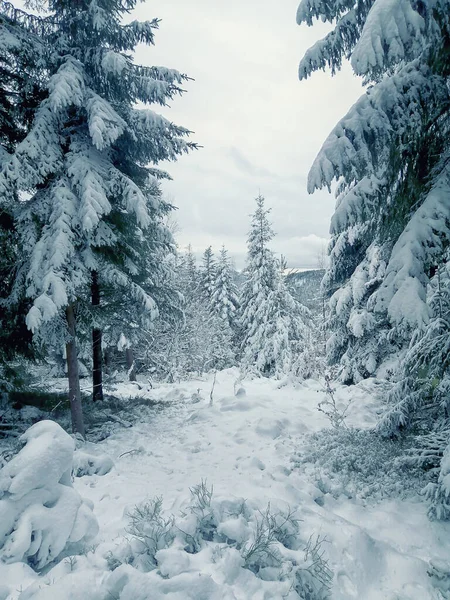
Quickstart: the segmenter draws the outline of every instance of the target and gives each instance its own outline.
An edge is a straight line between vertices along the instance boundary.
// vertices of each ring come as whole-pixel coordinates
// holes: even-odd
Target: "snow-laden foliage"
[[[202,264],[199,276],[200,294],[208,301],[210,301],[212,296],[214,283],[216,277],[217,269],[216,261],[211,246],[209,246],[204,252],[202,259]]]
[[[439,518],[448,518],[450,514],[448,507],[448,499],[450,494],[448,482],[448,447],[450,440],[449,406],[450,388],[450,265],[448,252],[444,258],[445,262],[438,267],[428,286],[427,305],[430,311],[428,325],[425,330],[419,329],[413,335],[399,372],[397,381],[386,399],[387,405],[378,427],[380,432],[386,436],[398,436],[405,430],[413,428],[417,431],[415,446],[411,449],[409,463],[431,470],[438,474],[438,481],[427,487],[427,495],[431,502],[430,515]]]
[[[177,263],[173,268],[172,286],[179,295],[178,310],[164,312],[144,336],[144,341],[138,348],[140,360],[156,378],[171,382],[178,381],[184,378],[218,369],[226,368],[235,364],[235,356],[233,344],[233,330],[213,308],[212,297],[207,294],[204,285],[207,277],[210,278],[211,292],[218,272],[205,273],[205,266],[201,269],[197,268],[194,253],[189,245],[186,252],[179,254],[176,258]],[[211,268],[213,263],[209,262]],[[211,261],[211,256],[207,259]]]
[[[367,248],[362,259],[347,282],[337,289],[332,295],[329,302],[330,311],[326,324],[328,330],[327,357],[329,364],[339,364],[341,380],[345,382],[359,381],[375,374],[377,368],[392,348],[388,337],[389,325],[382,315],[374,311],[369,301],[371,294],[381,283],[385,272],[386,264],[383,258],[384,249],[374,242]],[[330,250],[330,267],[322,283],[325,288],[332,278],[334,269],[338,266],[339,260],[337,253],[339,241]]]
[[[428,327],[424,330],[418,329],[412,338],[408,350],[403,360],[399,380],[394,387],[388,400],[389,407],[379,425],[381,431],[386,434],[393,434],[413,423],[420,426],[424,432],[430,427],[439,429],[448,426],[449,393],[450,389],[450,262],[444,262],[437,270],[428,287],[427,305],[431,312]],[[446,259],[450,258],[447,252]]]
[[[0,171],[7,164],[18,143],[25,137],[30,125],[30,116],[38,103],[42,92],[41,85],[43,44],[36,35],[30,35],[28,29],[33,29],[40,20],[29,16],[7,3],[2,3],[0,10],[0,67],[1,71],[0,94]],[[31,355],[30,338],[25,325],[25,318],[28,308],[27,303],[12,294],[16,277],[16,265],[21,255],[17,246],[18,234],[14,219],[14,212],[17,196],[13,190],[3,188],[0,192],[0,389],[8,390],[15,386],[15,371],[12,361],[18,355]]]
[[[301,520],[288,506],[268,506],[262,510],[257,504],[238,497],[217,497],[203,482],[191,488],[191,498],[181,506],[181,513],[177,516],[163,511],[161,497],[142,503],[129,512],[128,533],[133,537],[125,544],[119,544],[107,559],[114,573],[106,582],[107,589],[120,600],[139,598],[142,590],[151,584],[155,598],[163,597],[165,593],[183,592],[183,598],[223,598],[234,589],[243,591],[247,596],[261,587],[270,597],[309,600],[323,600],[328,598],[332,575],[325,558],[320,537],[308,538],[302,535]],[[222,583],[217,583],[211,578],[202,576],[205,561],[217,565]]]
[[[210,302],[213,313],[217,314],[228,327],[233,331],[237,328],[237,313],[239,306],[238,291],[234,282],[230,260],[226,248],[222,247],[216,269],[216,272],[212,282]]]
[[[286,284],[283,273],[285,265],[283,261],[278,261],[268,245],[275,235],[268,218],[271,209],[265,209],[265,199],[260,195],[256,200],[257,208],[252,218],[248,242],[248,257],[245,271],[246,279],[240,301],[240,317],[242,364],[244,371],[279,378],[287,374],[298,357],[307,350],[308,338],[308,331],[306,323],[309,318],[309,311],[293,298]],[[301,373],[301,365],[297,363],[296,372]]]
[[[28,328],[47,346],[61,349],[67,342],[71,356],[76,350],[74,340],[76,324],[87,333],[93,328],[101,338],[101,331],[108,318],[108,311],[102,312],[100,300],[94,302],[94,294],[110,306],[119,296],[127,313],[139,314],[148,324],[158,316],[159,305],[168,299],[160,266],[165,255],[172,250],[173,241],[162,220],[172,207],[162,199],[157,180],[168,175],[154,167],[162,160],[172,160],[196,146],[186,140],[189,130],[175,125],[148,107],[140,108],[137,103],[164,105],[182,91],[180,86],[186,77],[175,70],[135,65],[131,55],[138,43],[153,44],[158,21],[123,23],[123,18],[136,4],[109,0],[100,7],[95,0],[73,8],[64,2],[40,3],[47,15],[38,34],[28,26],[34,19],[24,20],[14,10],[9,18],[23,29],[27,38],[37,38],[42,49],[38,55],[40,71],[40,95],[28,117],[27,127],[8,154],[2,153],[0,175],[0,205],[10,197],[22,199],[13,208],[18,251],[13,284],[7,301],[23,298],[29,305],[26,320]],[[78,376],[73,367],[72,388]],[[90,301],[97,306],[89,316]],[[4,6],[1,10],[9,15],[9,8]]]
[[[440,264],[450,239],[448,132],[450,111],[448,46],[450,31],[450,6],[448,0],[440,0],[430,5],[401,0],[379,0],[364,2],[319,2],[303,0],[298,11],[298,22],[312,25],[314,18],[332,22],[332,31],[307,52],[300,66],[300,77],[305,78],[319,68],[339,69],[344,59],[349,59],[355,72],[369,87],[327,138],[310,172],[307,186],[310,192],[338,181],[336,210],[331,223],[331,264],[324,281],[324,289],[332,298],[330,322],[333,337],[329,345],[329,361],[334,364],[341,362],[343,380],[351,381],[371,375],[389,351],[394,351],[410,340],[414,330],[427,327],[430,316],[427,289],[432,271]],[[365,283],[365,294],[354,297],[355,280],[361,280],[362,271],[372,271]]]
[[[97,534],[98,526],[90,506],[72,487],[71,478],[75,445],[74,441],[59,425],[52,421],[40,421],[31,427],[22,435],[21,440],[26,446],[0,470],[0,555],[2,560],[6,562],[28,561],[32,566],[41,569],[58,557],[68,545],[92,539]]]
[[[430,502],[429,513],[431,518],[442,519],[450,519],[450,442],[446,448],[443,455],[440,468],[440,471],[437,483],[429,483],[425,489],[427,498]]]
[[[294,467],[311,474],[322,493],[337,497],[342,496],[364,498],[379,500],[386,498],[416,496],[430,479],[416,464],[412,470],[406,459],[410,441],[400,444],[381,436],[373,430],[364,430],[346,427],[340,427],[321,431],[308,437],[304,442],[298,452],[293,458]]]
[[[449,75],[450,3],[444,0],[429,4],[384,0],[365,3],[326,3],[303,0],[298,12],[298,21],[311,24],[314,16],[333,22],[333,31],[306,54],[300,66],[300,77],[305,77],[318,68],[340,68],[343,58],[350,58],[354,71],[372,85],[328,137],[311,170],[308,183],[309,192],[339,180],[337,207],[332,221],[331,264],[324,281],[324,288],[331,297],[329,362],[340,365],[342,380],[351,382],[371,375],[389,352],[408,347],[397,374],[398,380],[388,395],[386,409],[379,425],[381,434],[398,436],[406,429],[415,428],[415,446],[409,449],[406,463],[438,473],[438,480],[427,485],[426,492],[431,503],[430,515],[437,518],[449,518],[448,454],[449,340],[449,287],[450,202],[449,138],[450,112]]]

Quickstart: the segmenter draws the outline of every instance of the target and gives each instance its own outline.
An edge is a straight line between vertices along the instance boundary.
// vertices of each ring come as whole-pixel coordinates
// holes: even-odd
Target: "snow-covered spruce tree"
[[[212,291],[210,300],[213,313],[219,316],[229,327],[232,332],[236,330],[237,311],[239,307],[238,292],[234,280],[229,257],[226,248],[222,247],[217,265],[215,276],[212,282]]]
[[[392,435],[413,424],[418,432],[427,434],[431,430],[439,432],[444,444],[439,451],[442,455],[446,443],[441,431],[447,431],[447,443],[450,443],[450,273],[450,252],[448,248],[442,262],[437,268],[428,286],[427,305],[431,312],[426,330],[419,329],[413,334],[409,347],[403,360],[399,380],[394,386],[389,395],[388,402],[389,407],[379,423],[379,430],[386,435]]]
[[[179,286],[181,289],[186,302],[191,299],[201,297],[200,284],[200,277],[194,253],[191,244],[189,244],[179,258],[177,266],[177,275],[179,282]]]
[[[395,347],[407,343],[416,329],[424,329],[429,321],[430,307],[427,302],[427,287],[434,268],[442,262],[443,253],[450,239],[450,203],[449,117],[450,111],[449,83],[450,63],[448,48],[450,36],[450,5],[448,0],[438,0],[432,3],[382,0],[352,1],[302,0],[297,13],[297,22],[312,25],[315,18],[333,23],[332,31],[308,51],[300,64],[299,73],[302,80],[314,71],[328,67],[334,72],[341,67],[343,59],[350,59],[354,71],[370,87],[330,134],[312,167],[308,182],[308,191],[330,185],[334,179],[339,181],[337,206],[331,225],[331,263],[324,285],[332,298],[330,322],[335,331],[329,345],[329,361],[335,364],[344,359],[344,377],[349,381],[370,375],[385,355],[387,344],[373,342],[380,333]]]
[[[257,208],[251,219],[251,225],[247,243],[248,250],[247,263],[244,273],[246,277],[240,300],[240,332],[242,337],[241,346],[241,357],[244,371],[252,369],[256,364],[257,359],[266,341],[263,336],[264,321],[261,312],[265,306],[270,295],[276,289],[277,279],[277,266],[275,256],[268,246],[275,235],[268,217],[271,209],[265,209],[265,199],[260,194],[256,199]],[[271,362],[259,368],[262,373],[269,375],[273,369]]]
[[[40,84],[43,76],[41,62],[44,46],[37,34],[46,30],[49,26],[45,21],[14,8],[11,4],[5,2],[0,5],[0,169],[6,164],[17,145],[25,136],[29,128],[31,115],[42,95]],[[5,194],[0,192],[0,389],[10,389],[15,377],[14,358],[24,355],[28,357],[32,356],[31,338],[25,324],[25,317],[27,310],[27,301],[22,297],[12,295],[18,254],[17,232],[14,217],[14,212],[18,194],[10,193]]]
[[[332,294],[329,304],[330,312],[325,324],[329,334],[326,346],[327,362],[332,365],[339,365],[341,381],[345,383],[357,382],[374,374],[381,361],[398,347],[390,341],[389,335],[390,327],[385,315],[372,311],[370,301],[372,292],[379,287],[385,271],[386,265],[383,255],[387,250],[374,242],[367,249],[362,260],[356,267],[351,277]],[[340,260],[332,249],[331,254],[331,265],[322,282],[322,288],[325,292],[330,290],[329,285],[333,278],[333,269]]]
[[[414,446],[410,451],[408,463],[431,470],[438,474],[437,481],[429,483],[425,490],[427,499],[430,501],[429,514],[431,518],[450,519],[450,252],[448,248],[442,262],[435,270],[428,286],[427,295],[427,305],[431,312],[426,330],[419,329],[413,334],[409,347],[403,360],[398,380],[390,392],[387,401],[388,407],[377,428],[383,435],[398,436],[401,431],[413,428],[416,434]]]
[[[217,267],[211,245],[204,252],[202,259],[202,263],[199,274],[199,279],[200,291],[207,302],[211,301],[213,291],[213,287],[216,276]]]
[[[45,38],[47,48],[45,68],[47,72],[46,96],[36,110],[30,131],[3,167],[0,184],[4,194],[13,189],[16,193],[26,192],[30,197],[17,207],[17,224],[23,261],[17,283],[26,287],[26,293],[34,303],[27,316],[27,326],[51,346],[66,344],[70,397],[74,430],[84,433],[78,374],[76,335],[77,310],[90,299],[92,276],[96,272],[99,286],[110,285],[126,291],[131,300],[141,305],[151,318],[157,315],[156,302],[136,279],[140,273],[136,259],[143,235],[160,211],[160,199],[151,193],[153,177],[161,174],[146,165],[166,159],[173,160],[193,146],[183,139],[189,132],[171,123],[151,110],[135,108],[136,102],[164,104],[179,92],[184,77],[175,70],[134,65],[131,54],[138,43],[152,44],[158,21],[122,23],[122,18],[135,7],[135,1],[85,0],[76,4],[56,0],[43,4],[55,26]]]
[[[148,192],[154,200],[154,208],[150,210],[151,220],[146,229],[139,232],[137,244],[131,249],[134,268],[133,280],[156,302],[159,318],[171,318],[170,314],[180,313],[180,297],[175,288],[173,268],[175,245],[172,236],[163,219],[172,209],[172,205],[163,199],[158,180],[152,179]],[[141,305],[133,301],[132,290],[126,289],[118,289],[113,285],[105,283],[102,287],[102,302],[96,312],[93,306],[93,322],[101,327],[105,337],[104,346],[116,347],[120,344],[125,352],[126,363],[131,381],[136,377],[135,354],[142,356],[148,341],[148,336],[153,324],[152,314],[142,310]],[[127,243],[129,236],[124,229],[123,242]],[[123,227],[135,227],[132,221]],[[126,257],[126,247],[124,253]]]
[[[228,327],[224,327],[223,320],[212,310],[212,297],[208,298],[204,286],[202,289],[202,272],[197,268],[195,258],[190,244],[182,259],[179,270],[180,291],[184,299],[184,323],[181,335],[183,339],[182,347],[184,368],[189,374],[195,372],[200,373],[232,366],[234,359],[232,348],[232,332]]]
[[[281,377],[291,371],[294,359],[302,350],[302,344],[306,344],[305,325],[301,318],[302,313],[306,316],[307,310],[294,300],[285,283],[281,265],[267,245],[275,236],[268,218],[271,209],[265,209],[265,200],[261,195],[256,198],[257,208],[252,218],[248,242],[248,255],[245,273],[247,278],[245,282],[241,299],[240,314],[240,322],[242,337],[242,367],[244,372],[254,373],[265,376]]]
[[[234,355],[232,347],[232,332],[224,323],[222,319],[211,310],[211,306],[201,287],[201,273],[197,268],[194,254],[190,245],[186,252],[176,259],[178,263],[175,269],[175,286],[182,299],[176,315],[173,311],[164,314],[162,319],[157,320],[149,333],[148,350],[146,359],[150,370],[158,378],[172,382],[187,378],[192,375],[232,366],[234,362]]]

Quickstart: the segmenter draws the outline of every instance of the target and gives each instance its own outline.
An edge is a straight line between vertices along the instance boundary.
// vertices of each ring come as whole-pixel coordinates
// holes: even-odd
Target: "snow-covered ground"
[[[322,548],[334,574],[330,596],[337,600],[419,600],[446,598],[446,592],[438,589],[436,578],[429,577],[430,561],[437,565],[450,558],[450,525],[428,521],[425,503],[413,498],[406,500],[392,499],[373,502],[323,494],[306,471],[293,466],[292,460],[307,434],[329,426],[326,416],[317,410],[317,403],[323,399],[323,388],[318,382],[310,381],[296,387],[262,379],[243,382],[244,391],[235,396],[236,370],[217,373],[212,406],[209,399],[212,379],[140,390],[139,394],[167,402],[167,407],[155,413],[154,418],[120,430],[98,446],[114,460],[115,466],[108,474],[76,478],[75,487],[82,497],[92,501],[100,528],[95,544],[86,555],[75,560],[63,559],[60,564],[38,577],[31,569],[22,564],[0,565],[0,599],[102,600],[108,598],[135,600],[154,600],[164,597],[180,600],[223,599],[236,600],[298,598],[283,583],[251,578],[248,570],[230,566],[231,558],[217,560],[212,552],[186,555],[178,549],[178,555],[161,553],[159,563],[165,588],[147,575],[136,574],[139,581],[128,595],[120,595],[116,590],[125,588],[117,583],[118,578],[129,579],[132,567],[126,565],[110,573],[105,558],[121,556],[127,532],[127,512],[146,499],[162,495],[164,509],[176,515],[186,506],[190,488],[205,480],[216,498],[243,498],[253,507],[288,507],[296,512],[302,539],[307,540],[311,535],[325,537]],[[369,426],[376,422],[377,407],[372,388],[366,385],[337,389],[341,401],[353,400],[348,421],[350,425]],[[124,383],[115,391],[124,396],[137,394],[134,387]],[[194,586],[195,578],[202,581],[207,577],[209,583]]]

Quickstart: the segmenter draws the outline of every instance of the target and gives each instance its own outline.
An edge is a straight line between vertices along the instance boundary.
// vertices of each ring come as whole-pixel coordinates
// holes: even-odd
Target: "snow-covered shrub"
[[[438,598],[446,599],[450,597],[450,564],[448,561],[440,559],[434,559],[430,561],[427,573],[431,580],[434,587],[440,591]]]
[[[133,573],[130,567],[120,563],[128,563],[140,571],[145,571],[151,579],[155,597],[159,598],[156,590],[168,590],[184,577],[183,598],[191,598],[192,583],[211,571],[214,582],[209,582],[211,596],[198,594],[198,598],[223,598],[235,586],[242,586],[248,597],[257,590],[278,588],[277,593],[264,597],[284,597],[294,600],[322,600],[328,598],[332,575],[321,549],[323,540],[302,538],[299,519],[287,506],[277,507],[268,506],[262,511],[259,506],[241,498],[216,498],[204,481],[191,489],[191,497],[181,508],[180,515],[163,514],[161,497],[144,503],[128,513],[130,523],[127,530],[132,537],[123,547],[118,546],[114,554],[108,555],[108,562],[116,575],[109,583],[119,600],[132,599],[141,576]],[[120,573],[125,577],[119,586]]]
[[[133,557],[132,564],[144,571],[149,571],[157,567],[156,552],[171,545],[175,537],[174,530],[174,520],[173,516],[164,517],[162,514],[162,497],[157,497],[134,507],[132,511],[128,512],[129,525],[127,531],[133,538],[131,546],[133,553]]]
[[[404,459],[405,464],[410,466],[417,467],[424,469],[434,474],[439,475],[441,462],[445,451],[450,441],[450,430],[446,428],[441,431],[437,430],[425,435],[418,435],[411,438],[410,446],[407,450]]]
[[[89,540],[97,534],[98,526],[89,504],[73,489],[71,480],[72,464],[75,447],[74,440],[54,421],[41,421],[32,426],[20,438],[27,445],[0,470],[0,558],[6,562],[28,561],[32,566],[40,569],[58,557],[69,544]]]
[[[338,496],[343,494],[349,497],[357,496],[363,498],[370,497],[378,499],[395,495],[404,496],[418,493],[429,480],[429,475],[421,469],[412,467],[406,464],[405,457],[410,444],[408,440],[396,441],[385,439],[374,431],[346,428],[323,430],[308,437],[304,445],[293,459],[294,466],[308,472],[316,481],[322,492]]]
[[[260,511],[255,520],[256,525],[251,539],[242,546],[241,553],[244,559],[244,567],[249,569],[262,578],[273,576],[292,578],[292,587],[302,599],[311,600],[327,598],[332,577],[332,572],[329,568],[321,549],[322,541],[318,536],[314,542],[311,537],[303,548],[304,552],[303,562],[285,560],[289,555],[289,550],[299,551],[299,521],[289,508],[286,512],[273,512],[269,504],[264,512]]]
[[[450,442],[444,451],[440,466],[440,471],[437,484],[431,482],[425,487],[426,498],[430,501],[429,516],[433,519],[450,519]]]
[[[318,410],[325,414],[333,428],[338,428],[346,426],[345,422],[350,404],[349,402],[342,406],[338,406],[335,394],[335,390],[331,385],[331,380],[329,376],[325,374],[325,383],[324,387],[325,397],[318,405]]]

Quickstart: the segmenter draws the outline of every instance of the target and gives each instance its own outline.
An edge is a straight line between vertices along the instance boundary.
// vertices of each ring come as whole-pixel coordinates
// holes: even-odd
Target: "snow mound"
[[[83,449],[77,449],[74,454],[73,461],[73,472],[74,476],[78,477],[94,475],[98,475],[103,476],[110,472],[114,466],[114,462],[109,455],[102,453],[93,453]]]
[[[41,421],[28,429],[21,438],[26,445],[0,472],[0,559],[9,563],[27,561],[33,566],[40,569],[58,557],[69,543],[74,543],[90,539],[97,534],[98,526],[90,505],[72,488],[71,475],[75,444],[73,439],[54,421]]]

